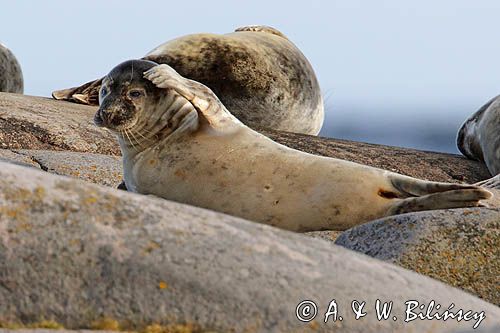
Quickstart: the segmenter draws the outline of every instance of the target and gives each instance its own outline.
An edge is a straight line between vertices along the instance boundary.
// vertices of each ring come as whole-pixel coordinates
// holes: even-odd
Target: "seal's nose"
[[[94,116],[94,124],[99,127],[104,127],[104,121],[103,112],[101,108],[100,107]]]

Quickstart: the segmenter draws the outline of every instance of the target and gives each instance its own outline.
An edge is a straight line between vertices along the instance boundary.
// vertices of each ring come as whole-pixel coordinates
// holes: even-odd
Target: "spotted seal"
[[[299,49],[279,31],[273,28],[264,26],[249,26],[236,29],[235,32],[223,35],[211,34],[196,34],[184,36],[164,43],[147,54],[143,59],[169,65],[183,76],[200,82],[212,89],[231,113],[244,123],[253,128],[264,128],[315,135],[319,133],[323,123],[324,114],[323,101],[318,81],[311,65]],[[98,104],[98,93],[102,80],[96,80],[79,87],[53,92],[53,98],[74,101],[87,104]]]
[[[19,93],[23,93],[24,86],[23,81],[23,76],[22,71],[20,65],[17,60],[13,53],[6,47],[0,43],[0,91],[4,92]]]
[[[123,155],[124,178],[128,191],[155,195],[163,198],[214,210],[294,231],[307,231],[329,229],[343,230],[377,218],[393,214],[432,209],[477,206],[480,200],[490,198],[490,192],[475,186],[424,181],[383,170],[342,160],[313,155],[292,149],[277,143],[246,126],[229,112],[213,92],[203,84],[183,77],[167,65],[141,60],[131,60],[118,65],[103,80],[100,95],[100,106],[94,118],[96,125],[106,127],[117,134]]]

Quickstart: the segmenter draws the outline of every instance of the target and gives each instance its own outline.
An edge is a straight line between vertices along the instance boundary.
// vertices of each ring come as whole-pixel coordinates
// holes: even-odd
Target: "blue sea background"
[[[43,1],[3,1],[0,7],[0,41],[13,50],[22,65],[25,78],[25,94],[50,96],[51,91],[76,85],[100,77],[121,61],[140,57],[163,42],[185,34],[201,32],[227,33],[242,25],[264,24],[276,27],[287,35],[306,55],[315,69],[323,91],[327,111],[322,136],[457,153],[455,138],[460,124],[490,98],[500,93],[500,43],[497,35],[500,30],[500,1],[492,0],[388,1],[355,0],[333,1],[186,1],[182,2],[118,0],[74,2],[58,0]]]

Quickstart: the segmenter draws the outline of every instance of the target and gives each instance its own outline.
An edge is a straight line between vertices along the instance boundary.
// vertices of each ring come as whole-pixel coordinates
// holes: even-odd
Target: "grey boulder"
[[[121,157],[112,155],[106,155],[91,153],[83,153],[67,151],[35,150],[14,150],[0,149],[0,161],[8,162],[26,166],[32,166],[50,173],[78,178],[97,184],[110,186],[115,188],[122,182],[122,166]]]
[[[0,303],[0,321],[27,325],[42,320],[52,320],[69,329],[89,328],[99,318],[109,318],[119,323],[121,329],[140,329],[148,325],[191,325],[201,331],[234,332],[444,332],[469,329],[485,314],[478,331],[500,324],[500,309],[471,295],[424,276],[343,248],[330,243],[198,208],[117,190],[8,163],[0,163]],[[415,320],[405,323],[406,301],[415,300],[427,306],[432,300],[447,308],[453,303],[455,309],[471,310],[477,315],[474,321]],[[318,309],[316,319],[306,324],[296,318],[297,305],[305,300],[314,301]],[[374,307],[377,299],[385,302],[394,301],[389,320],[377,320]],[[322,322],[332,299],[344,320]],[[350,306],[354,300],[365,303],[366,316],[356,321]],[[299,313],[304,320],[308,313],[304,307],[299,307]]]
[[[486,208],[467,208],[465,209],[442,210],[414,213],[395,216],[385,218],[352,228],[342,233],[337,239],[335,244],[366,254],[372,257],[390,262],[442,281],[477,295],[490,302],[500,305],[500,209]]]
[[[109,131],[99,128],[93,124],[93,116],[96,109],[91,107],[70,103],[57,101],[46,98],[4,93],[0,93],[0,148],[9,149],[61,150],[107,154],[120,155],[120,150],[115,135]]]

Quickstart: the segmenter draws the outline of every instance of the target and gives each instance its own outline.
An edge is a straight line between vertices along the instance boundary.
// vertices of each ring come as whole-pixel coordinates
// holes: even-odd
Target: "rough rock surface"
[[[55,329],[57,330],[51,329],[0,329],[0,333],[116,333],[116,331],[90,330],[77,330]],[[189,333],[191,332],[186,332]]]
[[[116,190],[7,163],[0,164],[0,321],[29,324],[43,319],[57,322],[68,328],[87,328],[100,318],[110,318],[118,323],[121,329],[139,328],[149,324],[189,323],[204,330],[248,332],[355,332],[438,332],[469,329],[473,322],[415,320],[404,324],[405,301],[415,299],[428,304],[432,299],[447,308],[453,302],[456,308],[485,312],[486,318],[479,328],[500,323],[500,309],[464,292],[418,274],[319,240],[197,208]],[[317,302],[319,313],[315,321],[305,324],[295,319],[296,304],[307,299]],[[392,313],[398,320],[377,320],[374,311],[375,300],[394,301]],[[332,298],[336,300],[343,321],[323,323],[324,314]],[[356,321],[350,307],[353,300],[366,301],[366,317]]]
[[[304,234],[313,238],[321,239],[326,240],[332,242],[334,242],[342,232],[343,231],[334,231],[328,230],[326,231],[316,231],[308,232],[304,233]]]
[[[120,156],[89,153],[83,153],[67,151],[43,150],[16,150],[0,149],[0,161],[13,163],[18,165],[34,167],[50,173],[78,178],[97,184],[110,186],[116,188],[122,181],[122,162]]]
[[[347,230],[338,237],[335,244],[360,252],[379,259],[388,261],[455,286],[477,295],[486,300],[500,306],[500,209],[476,208],[468,209],[442,210],[407,214],[385,218]]]
[[[108,330],[109,331],[99,330],[79,330],[57,329],[58,330],[50,329],[0,329],[0,333],[116,333],[116,331]],[[156,325],[152,325],[151,328],[146,328],[142,333],[220,333],[222,332],[210,331],[203,331],[197,330],[188,326],[182,325],[164,328]],[[500,326],[495,326],[490,328],[484,329],[458,330],[460,331],[455,330],[447,331],[447,333],[496,333],[500,332]],[[125,330],[120,332],[126,332]]]
[[[108,131],[94,126],[92,120],[97,108],[43,98],[0,93],[0,148],[21,149],[64,150],[120,155],[120,151],[115,136]],[[297,149],[316,154],[339,158],[377,167],[428,180],[473,183],[490,177],[486,168],[482,163],[470,160],[458,155],[421,151],[410,149],[331,139],[267,130],[261,130],[264,134],[281,143]]]
[[[6,162],[13,163],[18,165],[27,166],[38,168],[41,166],[37,163],[29,156],[17,153],[14,151],[6,149],[0,149],[0,161],[2,162]]]
[[[0,148],[17,149],[64,150],[119,155],[120,151],[116,138],[112,133],[104,129],[99,128],[93,124],[93,116],[95,112],[95,108],[69,103],[52,100],[52,99],[4,93],[0,93]]]
[[[11,152],[20,157],[24,157],[32,161],[41,169],[48,172],[82,179],[97,184],[106,185],[115,188],[122,182],[122,166],[121,157],[117,156],[88,153],[83,153],[63,151],[37,150],[16,150]],[[0,150],[0,160],[2,157],[2,150]],[[3,157],[8,161],[10,159]]]
[[[496,333],[500,332],[500,325],[497,325],[490,328],[486,329],[485,329],[480,332],[484,333]],[[475,333],[478,331],[474,329],[467,329],[469,330],[464,330],[456,331],[453,333]]]

